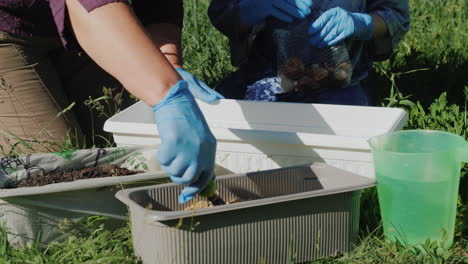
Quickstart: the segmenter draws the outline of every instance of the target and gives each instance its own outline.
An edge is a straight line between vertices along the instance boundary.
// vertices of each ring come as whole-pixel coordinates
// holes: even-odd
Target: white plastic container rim
[[[403,109],[395,108],[357,106],[272,102],[263,102],[223,99],[218,102],[211,104],[196,100],[212,132],[218,141],[239,142],[263,142],[306,145],[327,148],[340,148],[371,151],[367,141],[370,137],[402,129],[408,119],[408,115]],[[104,130],[115,135],[138,137],[142,138],[160,136],[154,123],[154,114],[149,106],[140,101],[111,118],[105,123]]]

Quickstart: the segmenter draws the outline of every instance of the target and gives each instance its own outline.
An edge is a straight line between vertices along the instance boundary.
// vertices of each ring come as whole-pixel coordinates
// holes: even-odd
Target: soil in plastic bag
[[[328,88],[340,88],[349,85],[352,73],[352,66],[346,46],[343,42],[335,45],[318,48],[311,45],[309,41],[310,37],[307,32],[310,25],[316,18],[312,15],[307,18],[290,23],[283,22],[276,19],[270,19],[269,22],[273,35],[273,40],[276,47],[278,71],[278,75],[281,87],[285,92],[294,91],[304,91],[309,89]]]
[[[50,173],[40,174],[36,176],[31,177],[21,182],[17,186],[17,188],[23,187],[27,187],[42,186],[55,183],[72,182],[77,180],[86,179],[108,177],[122,176],[126,176],[141,173],[144,171],[136,171],[123,168],[113,164],[109,164],[99,167],[95,167],[80,169],[75,170],[67,172]]]

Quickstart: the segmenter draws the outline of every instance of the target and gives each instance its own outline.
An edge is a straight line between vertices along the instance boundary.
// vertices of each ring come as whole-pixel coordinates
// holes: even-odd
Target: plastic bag
[[[0,188],[15,187],[20,181],[37,175],[43,173],[68,171],[78,169],[92,167],[98,167],[107,164],[115,164],[131,170],[150,171],[161,170],[155,158],[155,150],[150,148],[146,149],[138,147],[119,147],[115,148],[87,149],[66,151],[51,153],[41,153],[16,156],[0,157]]]
[[[276,46],[277,54],[278,75],[282,89],[286,92],[297,90],[303,91],[308,89],[327,88],[340,88],[349,84],[351,79],[352,71],[351,63],[346,46],[343,42],[337,45],[318,48],[311,45],[309,41],[308,29],[318,15],[312,15],[302,20],[298,20],[292,23],[288,23],[277,20],[270,20],[274,42]]]

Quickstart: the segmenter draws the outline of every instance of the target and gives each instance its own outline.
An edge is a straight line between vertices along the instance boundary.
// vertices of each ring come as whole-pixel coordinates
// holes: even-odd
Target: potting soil
[[[83,179],[98,178],[106,177],[123,176],[131,175],[139,173],[143,173],[143,171],[138,171],[122,168],[114,164],[109,164],[99,167],[94,167],[74,170],[66,172],[49,173],[41,174],[29,178],[21,182],[16,186],[17,188],[24,187],[42,186],[55,183],[70,182],[77,180]]]
[[[210,202],[205,200],[201,200],[183,209],[186,210],[191,210],[207,208],[215,206]],[[240,200],[238,199],[233,199],[231,200],[226,202],[226,204],[230,204],[240,202]],[[218,206],[220,206],[219,204]]]

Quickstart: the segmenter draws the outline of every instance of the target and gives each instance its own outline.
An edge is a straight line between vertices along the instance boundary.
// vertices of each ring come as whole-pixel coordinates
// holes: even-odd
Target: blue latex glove
[[[353,13],[345,10],[339,7],[335,7],[326,11],[310,26],[309,31],[311,38],[310,40],[311,44],[320,48],[327,45],[329,46],[334,45],[349,37],[353,39],[362,40],[368,40],[372,38],[374,30],[373,18],[369,14],[361,13]]]
[[[313,0],[241,0],[239,4],[240,13],[240,17],[242,22],[248,25],[254,25],[260,22],[268,16],[272,16],[283,21],[288,22],[292,22],[294,18],[303,18],[310,14]]]
[[[176,70],[183,79],[188,82],[190,92],[192,93],[194,97],[208,103],[215,102],[219,100],[220,99],[224,99],[224,98],[221,94],[210,88],[207,84],[200,80],[190,73],[186,71],[181,68],[176,68]]]
[[[157,157],[164,170],[169,174],[170,178],[174,183],[181,184],[188,184],[179,196],[179,203],[184,203],[192,198],[205,187],[210,180],[215,178],[214,171],[216,144],[216,140],[209,129],[205,120],[193,96],[190,92],[186,81],[180,81],[171,88],[165,98],[159,103],[153,107],[157,127],[162,142]]]

